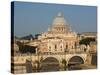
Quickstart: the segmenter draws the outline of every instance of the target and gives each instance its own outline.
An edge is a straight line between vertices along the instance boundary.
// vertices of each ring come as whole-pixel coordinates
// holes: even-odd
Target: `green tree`
[[[95,38],[85,38],[81,40],[80,40],[79,44],[81,45],[82,44],[89,45],[91,41],[92,42],[96,41]]]
[[[22,43],[18,41],[17,44],[19,47],[19,51],[22,53],[35,53],[36,51],[36,47],[34,46],[25,45]]]

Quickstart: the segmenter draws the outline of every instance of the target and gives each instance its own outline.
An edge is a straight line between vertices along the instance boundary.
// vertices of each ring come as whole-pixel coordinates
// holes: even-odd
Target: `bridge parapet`
[[[60,62],[63,60],[61,59],[65,59],[67,62],[68,64],[68,62],[72,57],[77,56],[81,57],[84,61],[85,62],[88,54],[86,52],[82,53],[76,52],[78,53],[68,52],[70,53],[66,52],[67,53],[62,52],[64,53],[46,53],[32,54],[26,54],[20,55],[20,54],[17,56],[13,57],[14,59],[14,63],[25,63],[27,59],[33,61],[31,62],[40,61],[42,57],[42,60],[43,60],[49,57],[54,57],[55,58]]]

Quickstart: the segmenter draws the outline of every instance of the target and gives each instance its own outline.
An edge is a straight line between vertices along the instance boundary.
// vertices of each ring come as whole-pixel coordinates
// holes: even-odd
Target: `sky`
[[[74,32],[97,32],[97,7],[95,6],[84,6],[76,5],[60,4],[54,4],[42,3],[26,2],[14,2],[14,32],[15,36],[25,36],[30,34],[34,35],[36,34],[40,34],[42,32],[46,32],[48,28],[49,27],[51,26],[53,21],[55,17],[56,15],[57,17],[58,12],[62,12],[67,23],[70,24],[71,27]]]

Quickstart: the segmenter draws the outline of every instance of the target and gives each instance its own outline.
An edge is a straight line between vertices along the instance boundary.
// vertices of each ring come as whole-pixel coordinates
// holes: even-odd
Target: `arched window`
[[[55,45],[55,52],[57,49],[57,45]]]
[[[62,48],[62,45],[59,47]]]
[[[56,44],[55,46],[55,50],[57,48]]]
[[[60,47],[60,48],[62,52],[62,44]]]
[[[74,46],[75,44],[75,49],[77,46],[77,42],[75,42]]]
[[[67,50],[68,46],[66,43],[66,48]]]
[[[51,46],[49,46],[49,51],[51,51]]]

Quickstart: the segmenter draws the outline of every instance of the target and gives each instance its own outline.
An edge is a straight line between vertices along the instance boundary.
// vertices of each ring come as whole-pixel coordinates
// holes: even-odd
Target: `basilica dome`
[[[51,31],[55,33],[66,33],[70,31],[70,29],[69,25],[65,20],[63,15],[60,11],[54,19],[52,24]]]
[[[66,22],[64,18],[62,13],[60,11],[55,18],[52,25],[61,25],[59,26],[63,25],[66,25]]]

